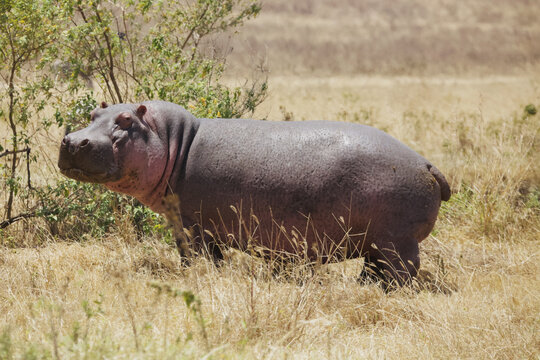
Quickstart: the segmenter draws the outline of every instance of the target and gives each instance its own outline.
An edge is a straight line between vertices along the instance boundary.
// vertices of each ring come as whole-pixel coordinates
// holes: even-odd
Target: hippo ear
[[[137,115],[142,118],[145,114],[147,111],[147,109],[145,105],[140,105],[137,109]]]
[[[119,126],[122,130],[126,130],[130,128],[132,126],[133,120],[129,114],[127,113],[122,113],[116,118],[115,123],[115,124]]]
[[[107,103],[103,101],[101,104],[101,108],[107,108],[108,106],[108,104]]]

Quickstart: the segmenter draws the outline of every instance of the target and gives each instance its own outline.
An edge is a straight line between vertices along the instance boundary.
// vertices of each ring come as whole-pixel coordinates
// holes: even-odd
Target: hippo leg
[[[418,241],[413,238],[407,238],[389,242],[384,246],[374,246],[365,257],[365,266],[360,278],[364,279],[369,279],[377,281],[382,280],[385,289],[394,282],[400,285],[410,284],[412,280],[416,275],[420,265]]]
[[[215,238],[205,233],[202,234],[195,237],[192,242],[193,249],[199,254],[208,254],[211,260],[213,260],[216,265],[219,265],[224,258],[222,251],[218,243]]]
[[[176,243],[179,252],[182,257],[208,254],[213,261],[218,265],[223,259],[223,255],[217,241],[210,235],[202,230],[199,224],[195,223],[188,219],[182,216],[182,220],[185,231],[186,237],[182,238],[177,236]]]

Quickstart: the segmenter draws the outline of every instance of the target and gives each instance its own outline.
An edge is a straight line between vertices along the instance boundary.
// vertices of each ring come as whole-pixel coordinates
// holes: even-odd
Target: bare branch
[[[28,189],[32,190],[31,180],[30,163],[30,147],[26,148],[26,157],[27,179],[27,183]]]
[[[122,95],[118,84],[116,78],[114,71],[114,64],[113,51],[107,28],[103,32],[103,34],[107,47],[109,61],[108,64],[109,76],[114,88],[119,103],[123,103]],[[94,12],[99,23],[103,22],[99,11],[96,4],[94,7]]]
[[[193,27],[191,29],[189,33],[185,39],[182,45],[180,46],[181,50],[185,50],[184,49],[187,45],[188,41],[190,40],[194,33],[197,29],[198,27],[196,22]],[[201,14],[198,18],[197,20],[199,21],[203,19],[207,12],[209,7],[209,3],[208,2],[206,6],[204,9]]]
[[[19,153],[28,152],[28,153],[30,152],[30,148],[27,147],[27,148],[14,151],[9,151],[7,150],[2,153],[0,153],[0,158],[5,156]]]
[[[129,33],[128,26],[126,20],[125,12],[123,9],[122,14],[122,18],[124,26],[125,37],[128,44],[130,51],[129,49],[131,60],[131,77],[139,83],[139,82],[135,77],[136,72],[135,68],[135,64],[134,53],[130,35]]]
[[[29,213],[25,213],[17,215],[13,217],[11,217],[6,220],[1,222],[0,225],[0,229],[3,229],[17,221],[24,219],[32,218],[37,216],[37,212],[31,212]]]

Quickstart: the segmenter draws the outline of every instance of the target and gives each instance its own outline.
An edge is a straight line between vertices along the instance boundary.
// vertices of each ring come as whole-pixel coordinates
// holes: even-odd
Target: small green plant
[[[66,106],[64,111],[57,109],[54,114],[57,125],[61,127],[64,126],[67,132],[86,126],[90,121],[90,112],[97,107],[97,102],[90,93],[88,93],[81,96],[71,99],[70,103]]]
[[[198,326],[202,337],[205,343],[205,346],[207,351],[210,349],[209,340],[206,328],[206,322],[203,315],[200,298],[193,293],[192,291],[188,290],[180,290],[172,288],[170,285],[164,284],[154,283],[150,283],[149,286],[156,290],[158,296],[164,294],[167,296],[174,298],[182,298],[186,306],[190,313],[193,317]],[[189,334],[187,338],[190,338]]]
[[[12,344],[11,339],[9,328],[8,329],[4,329],[0,335],[0,359],[4,359],[8,360],[13,358]]]
[[[525,204],[526,207],[532,209],[536,209],[539,213],[540,211],[540,188],[533,190],[528,195],[526,199]]]
[[[537,110],[536,106],[532,104],[527,104],[524,109],[524,113],[527,115],[533,116],[537,114]]]
[[[81,324],[77,321],[75,321],[72,327],[70,337],[73,343],[77,343],[80,340],[86,341],[90,327],[90,323],[93,318],[99,315],[104,313],[101,305],[103,304],[103,296],[101,293],[99,296],[99,300],[95,300],[90,303],[87,299],[83,300],[81,305],[84,311],[86,318],[86,322],[84,330],[81,328]]]
[[[293,112],[289,111],[284,107],[286,106],[281,105],[279,108],[280,111],[282,115],[282,120],[285,121],[292,121],[294,120],[294,116]]]
[[[122,218],[127,217],[140,236],[147,236],[156,234],[162,237],[165,241],[170,242],[172,237],[163,217],[153,212],[135,199],[109,191],[99,185],[78,182],[67,178],[40,190],[41,205],[37,214],[45,220],[51,233],[72,239],[77,239],[86,233],[93,236],[101,236],[110,230]]]

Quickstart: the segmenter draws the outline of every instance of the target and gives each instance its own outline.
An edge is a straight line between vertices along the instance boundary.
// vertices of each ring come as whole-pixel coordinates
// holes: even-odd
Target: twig
[[[123,100],[120,89],[115,76],[114,69],[115,67],[113,55],[113,51],[110,38],[109,37],[107,28],[103,31],[103,35],[107,47],[108,55],[109,60],[107,64],[108,66],[108,70],[110,79],[114,87],[118,101],[119,103],[123,103]],[[94,12],[99,23],[103,25],[103,21],[96,5],[94,7]]]
[[[30,151],[30,148],[24,148],[26,149],[15,150],[17,151],[7,150],[2,153],[0,153],[0,158],[4,156],[15,154],[17,153],[28,152]]]
[[[25,152],[26,153],[26,157],[27,179],[27,185],[30,190],[34,189],[33,188],[31,184],[30,160],[30,155],[31,149],[30,147],[26,147],[26,148],[18,150],[12,151],[14,150],[7,150],[2,153],[0,153],[0,158],[8,155],[12,155]]]
[[[189,34],[186,37],[184,41],[180,47],[181,50],[185,50],[184,49],[187,45],[188,41],[190,40],[198,26],[197,22],[196,22],[190,30]],[[208,2],[206,6],[198,18],[197,21],[200,21],[203,19],[210,6]]]
[[[27,170],[27,185],[29,190],[31,190],[33,189],[31,183],[30,163],[30,153],[31,149],[28,147],[24,150],[26,150],[26,156],[27,160],[26,164]]]
[[[30,218],[38,216],[36,212],[32,212],[30,213],[26,213],[20,214],[16,216],[10,218],[0,223],[0,229],[3,229],[15,222],[20,220]]]

